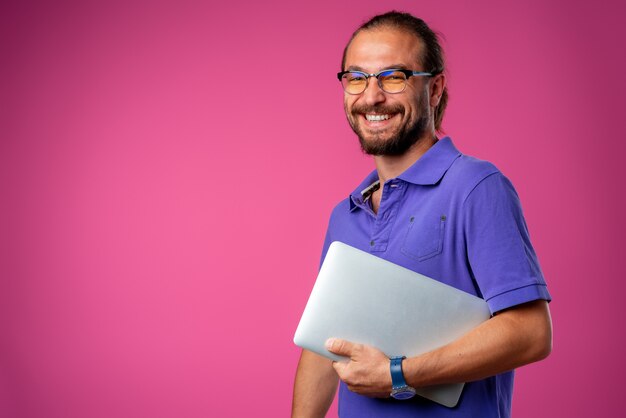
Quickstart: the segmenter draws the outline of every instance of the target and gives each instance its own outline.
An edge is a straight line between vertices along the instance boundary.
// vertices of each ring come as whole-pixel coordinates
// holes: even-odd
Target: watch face
[[[391,396],[395,399],[400,400],[404,400],[412,398],[415,394],[415,390],[409,387],[406,387],[393,392],[392,392]]]

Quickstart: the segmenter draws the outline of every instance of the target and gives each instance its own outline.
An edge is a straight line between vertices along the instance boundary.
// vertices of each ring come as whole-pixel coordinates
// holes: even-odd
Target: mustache
[[[377,105],[373,106],[363,105],[355,105],[351,111],[352,115],[365,114],[396,114],[394,113],[404,114],[404,108],[400,105]]]

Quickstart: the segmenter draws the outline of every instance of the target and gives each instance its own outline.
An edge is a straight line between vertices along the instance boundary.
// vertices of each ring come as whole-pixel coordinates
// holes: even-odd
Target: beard
[[[402,118],[405,113],[405,108],[400,105],[384,106],[357,106],[353,107],[348,118],[349,124],[358,137],[363,152],[369,155],[380,156],[397,156],[402,155],[423,137],[429,126],[430,110],[422,95],[420,99],[419,117],[416,120],[408,121],[391,134],[390,138],[384,138],[386,132],[383,132],[370,134],[370,139],[366,139],[366,136],[361,127],[357,122],[362,115],[367,113],[386,114],[397,114]]]

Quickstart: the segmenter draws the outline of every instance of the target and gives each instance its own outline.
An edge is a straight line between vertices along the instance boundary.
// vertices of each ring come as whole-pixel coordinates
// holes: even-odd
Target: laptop
[[[421,354],[452,342],[491,317],[487,303],[480,298],[335,240],[330,246],[294,336],[294,344],[335,361],[346,361],[346,358],[331,353],[325,349],[325,342],[330,336],[377,347],[389,357],[399,355],[410,357]],[[453,407],[458,403],[464,383],[432,386],[417,389],[418,395],[448,407]]]

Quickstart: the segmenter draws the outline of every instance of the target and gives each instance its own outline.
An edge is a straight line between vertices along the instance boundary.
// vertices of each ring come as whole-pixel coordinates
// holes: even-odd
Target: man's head
[[[367,87],[362,94],[345,94],[344,104],[348,121],[359,138],[363,149],[366,153],[374,155],[401,155],[420,139],[434,136],[434,130],[441,130],[441,123],[447,100],[447,92],[445,88],[444,61],[436,35],[432,31],[423,21],[405,13],[390,12],[375,17],[364,24],[354,33],[344,51],[342,63],[342,71],[349,70],[361,71],[367,74],[372,74],[389,69],[411,70],[430,73],[434,76],[408,76],[405,89],[399,93],[387,93],[381,89],[375,77],[370,77],[367,81]]]

